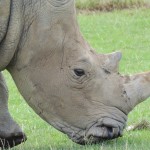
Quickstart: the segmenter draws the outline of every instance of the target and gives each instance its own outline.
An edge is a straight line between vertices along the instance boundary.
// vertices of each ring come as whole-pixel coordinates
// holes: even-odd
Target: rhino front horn
[[[145,100],[149,97],[150,97],[150,72],[146,72],[144,73],[138,74],[128,77],[125,82],[127,82],[124,85],[126,93],[131,104],[131,108],[135,107],[138,104]]]

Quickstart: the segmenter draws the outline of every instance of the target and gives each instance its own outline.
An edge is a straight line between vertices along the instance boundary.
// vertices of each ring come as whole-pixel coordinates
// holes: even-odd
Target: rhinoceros
[[[133,75],[121,75],[118,68],[121,57],[121,52],[115,52],[108,54],[97,54],[92,48],[84,39],[80,32],[76,17],[75,0],[0,0],[0,71],[7,69],[10,73],[19,91],[26,101],[41,118],[60,131],[68,135],[68,137],[78,144],[97,143],[103,140],[112,139],[122,136],[126,123],[128,113],[138,104],[150,96],[150,72]],[[0,73],[0,137],[1,139],[0,146],[5,148],[15,146],[21,143],[27,139],[25,134],[16,122],[12,118],[8,110],[8,91],[2,73]]]

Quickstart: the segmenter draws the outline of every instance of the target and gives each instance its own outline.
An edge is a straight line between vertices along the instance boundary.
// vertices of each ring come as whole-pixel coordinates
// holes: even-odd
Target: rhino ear
[[[118,72],[119,61],[120,61],[122,57],[122,53],[120,52],[112,52],[114,53],[106,54],[104,56],[104,62],[103,67],[107,70],[111,72]]]

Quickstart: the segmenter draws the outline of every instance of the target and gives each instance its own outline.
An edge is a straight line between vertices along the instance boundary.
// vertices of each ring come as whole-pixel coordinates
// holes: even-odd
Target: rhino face
[[[38,56],[38,61],[32,59],[33,66],[29,72],[32,72],[31,76],[31,80],[34,84],[37,90],[37,96],[35,96],[36,91],[32,92],[34,96],[31,96],[33,100],[30,98],[29,105],[32,101],[36,100],[41,111],[39,114],[49,123],[58,129],[66,134],[74,141],[78,143],[83,144],[90,142],[96,143],[104,139],[110,139],[115,138],[122,135],[123,130],[127,119],[127,115],[129,108],[128,104],[126,102],[126,96],[124,95],[123,78],[118,72],[118,64],[122,54],[118,52],[110,54],[98,54],[94,52],[91,48],[84,40],[80,34],[76,35],[72,29],[72,32],[66,32],[65,36],[62,37],[63,41],[63,45],[59,47],[61,47],[61,52],[53,54],[53,55],[49,60],[49,56],[42,59],[42,55]],[[41,102],[38,102],[39,97],[45,101]],[[74,34],[74,36],[70,37],[70,33]],[[52,43],[50,41],[48,47],[50,47]],[[59,37],[61,36],[57,34]]]
[[[67,134],[74,141],[78,143],[83,144],[90,142],[95,143],[105,139],[112,139],[121,136],[126,123],[127,117],[130,107],[128,106],[127,99],[124,93],[123,81],[123,77],[118,73],[118,64],[122,53],[118,52],[106,55],[101,54],[97,54],[94,52],[86,45],[86,47],[77,49],[74,50],[74,53],[69,54],[69,52],[64,54],[63,62],[61,64],[59,75],[54,74],[55,82],[53,86],[55,90],[47,92],[49,93],[53,93],[53,98],[50,95],[46,97],[51,97],[51,102],[55,107],[55,114],[58,114],[57,118],[60,118],[62,123],[63,128],[59,129]],[[74,47],[68,48],[68,42],[66,42],[66,47],[64,43],[64,53],[69,49],[74,49]],[[81,45],[80,41],[79,43],[75,45]],[[67,124],[65,128],[64,122]],[[57,87],[57,93],[55,92]],[[57,67],[55,66],[52,70]]]
[[[140,102],[150,96],[150,73],[145,73],[133,76],[121,76],[118,72],[118,68],[121,57],[121,53],[119,52],[108,54],[98,54],[94,52],[87,42],[83,38],[80,32],[77,22],[74,4],[74,0],[50,0],[42,4],[41,0],[38,8],[37,5],[29,11],[30,6],[26,6],[24,14],[29,15],[25,21],[22,34],[18,48],[18,50],[15,55],[15,59],[12,60],[8,68],[19,90],[30,106],[34,109],[37,114],[50,124],[62,132],[66,134],[75,142],[80,144],[91,143],[96,143],[105,139],[112,139],[121,136],[126,123],[128,113]],[[36,17],[30,14],[35,9],[39,8],[39,13],[36,13]],[[29,23],[30,17],[33,19]]]

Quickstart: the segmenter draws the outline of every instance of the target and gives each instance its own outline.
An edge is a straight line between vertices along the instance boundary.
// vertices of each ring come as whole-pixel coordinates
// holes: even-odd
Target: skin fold
[[[2,0],[0,4],[2,20],[0,18],[0,71],[7,69],[12,76],[20,93],[26,101],[40,117],[60,131],[68,135],[70,139],[79,144],[97,143],[103,140],[116,138],[122,136],[126,123],[128,113],[138,104],[150,96],[150,72],[130,76],[126,75],[120,75],[118,68],[122,55],[119,51],[109,54],[97,54],[87,42],[83,38],[78,25],[76,17],[75,0],[19,0],[13,0],[9,1]],[[25,135],[15,121],[13,121],[8,111],[7,102],[7,88],[1,73],[0,74],[0,105],[2,109],[0,109],[0,137],[8,144],[1,144],[1,147],[12,147],[26,140]]]

